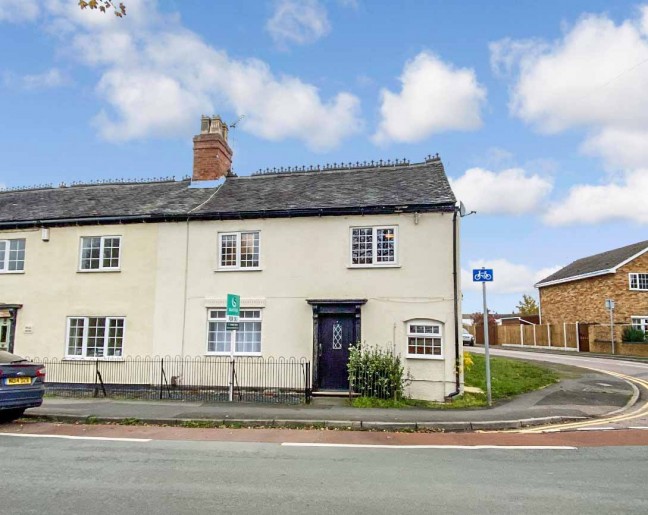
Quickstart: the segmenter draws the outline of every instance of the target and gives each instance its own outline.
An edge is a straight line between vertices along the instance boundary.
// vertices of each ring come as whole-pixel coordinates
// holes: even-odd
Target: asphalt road
[[[648,513],[648,497],[645,490],[645,465],[648,459],[648,447],[600,447],[550,450],[472,449],[406,449],[287,447],[279,444],[251,443],[167,441],[98,441],[16,437],[0,435],[1,512],[8,514],[152,514],[243,513],[247,514],[326,513],[538,513]]]
[[[541,361],[588,368],[600,371],[622,374],[643,381],[636,384],[640,395],[638,402],[630,412],[636,411],[636,416],[623,416],[601,419],[600,423],[587,424],[593,428],[598,426],[610,429],[615,429],[648,426],[648,388],[646,388],[646,380],[648,380],[648,362],[644,362],[616,359],[593,357],[584,354],[572,353],[574,354],[544,352],[506,348],[490,348],[491,356],[509,357],[534,361]],[[471,348],[470,352],[484,353],[483,347]]]

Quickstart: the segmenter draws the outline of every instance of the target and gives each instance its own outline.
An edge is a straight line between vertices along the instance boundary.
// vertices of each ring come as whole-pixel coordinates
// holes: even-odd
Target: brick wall
[[[193,180],[197,181],[206,180],[216,180],[227,175],[231,168],[232,162],[232,151],[221,134],[201,134],[194,137],[194,151]]]
[[[611,298],[616,302],[615,317],[615,323],[631,323],[631,316],[648,316],[648,292],[629,291],[629,272],[648,273],[648,252],[641,256],[618,270],[616,274],[611,274],[540,288],[541,314],[543,324],[551,324],[583,322],[598,323],[609,323],[609,313],[605,308],[605,299]]]

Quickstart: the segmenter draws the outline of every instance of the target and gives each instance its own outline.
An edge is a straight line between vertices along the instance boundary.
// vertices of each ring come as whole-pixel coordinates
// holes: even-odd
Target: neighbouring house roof
[[[534,285],[539,288],[552,285],[613,273],[619,268],[644,253],[648,251],[648,240],[612,250],[577,260]]]
[[[228,177],[222,184],[209,187],[191,188],[189,180],[177,181],[173,180],[133,183],[121,182],[0,191],[0,226],[15,226],[75,223],[97,223],[108,220],[121,221],[154,221],[180,219],[217,219],[330,215],[335,214],[411,212],[418,211],[451,211],[456,201],[440,158],[432,158],[423,163],[374,166],[313,171],[299,171]]]

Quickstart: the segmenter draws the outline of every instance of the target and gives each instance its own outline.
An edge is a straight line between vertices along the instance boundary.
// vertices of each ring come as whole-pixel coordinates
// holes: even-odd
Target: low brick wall
[[[648,342],[641,343],[639,342],[615,342],[615,354],[618,355],[629,356],[648,357]],[[590,352],[611,354],[611,341],[594,340],[596,341],[590,341]]]

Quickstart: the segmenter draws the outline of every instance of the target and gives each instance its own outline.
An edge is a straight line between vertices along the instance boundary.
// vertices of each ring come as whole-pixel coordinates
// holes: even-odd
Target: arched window
[[[407,321],[407,356],[411,358],[418,358],[439,359],[443,359],[443,323],[433,320],[420,319]]]

